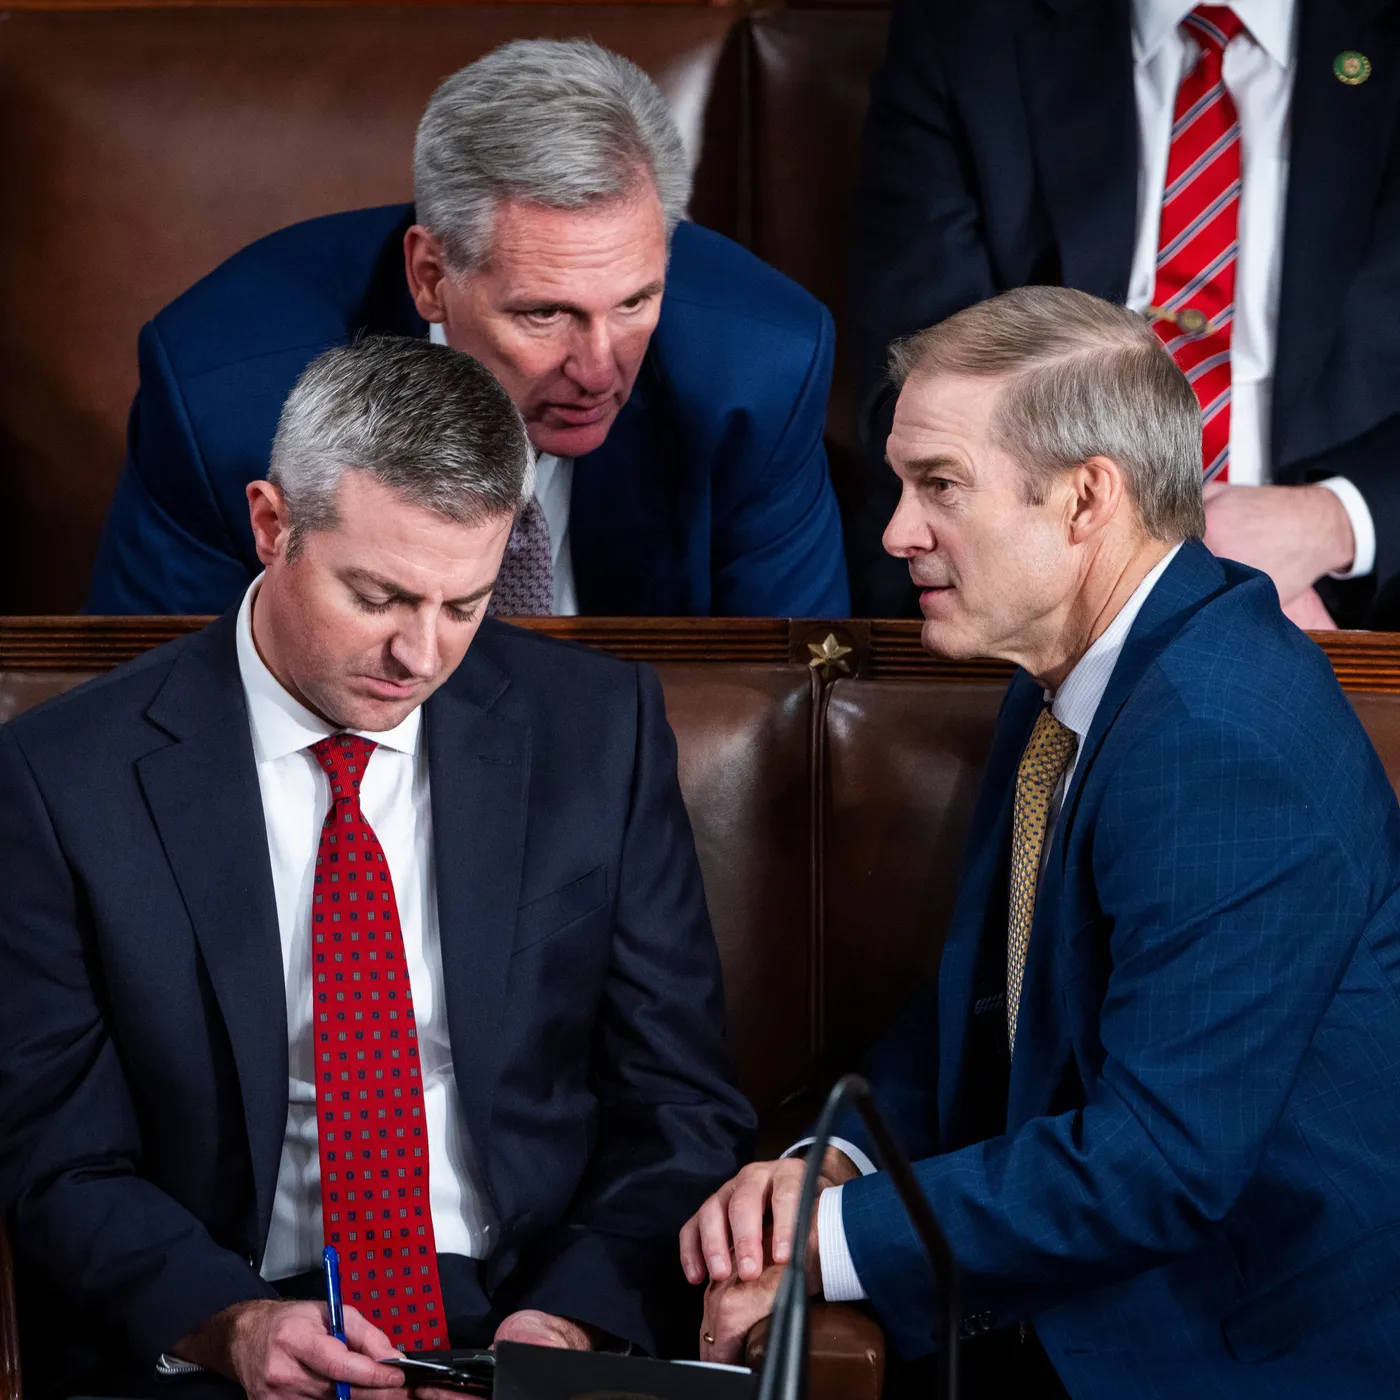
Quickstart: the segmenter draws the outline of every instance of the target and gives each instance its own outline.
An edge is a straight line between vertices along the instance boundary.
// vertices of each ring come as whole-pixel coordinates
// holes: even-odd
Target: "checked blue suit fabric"
[[[1031,930],[1003,1135],[980,1139],[970,1128],[988,1093],[969,1047],[978,954],[1006,939],[1006,880],[1015,771],[1043,702],[1041,688],[1022,672],[1010,684],[977,804],[938,982],[890,1033],[868,1065],[876,1096],[919,1161],[915,1170],[962,1268],[964,1310],[996,1326],[1029,1320],[1075,1400],[1339,1397],[1356,1400],[1400,1394],[1400,813],[1382,765],[1321,651],[1283,618],[1270,580],[1188,541],[1157,584],[1132,628],[1079,758],[1046,861]],[[933,1299],[924,1256],[883,1174],[844,1187],[843,1224],[858,1276],[900,1351],[913,1357],[932,1349]]]

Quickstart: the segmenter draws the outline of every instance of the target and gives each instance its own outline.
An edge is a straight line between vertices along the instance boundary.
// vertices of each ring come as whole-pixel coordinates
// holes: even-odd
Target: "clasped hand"
[[[700,1342],[700,1359],[732,1364],[742,1363],[744,1340],[753,1326],[771,1312],[783,1269],[792,1258],[797,1211],[806,1164],[799,1158],[749,1164],[705,1202],[680,1231],[680,1260],[688,1281],[697,1285],[708,1278]],[[860,1173],[848,1157],[833,1147],[823,1157],[818,1191],[842,1184]],[[814,1293],[821,1292],[821,1272],[816,1219],[806,1239],[808,1284]]]
[[[1210,483],[1205,488],[1206,529],[1205,544],[1217,555],[1242,562],[1268,573],[1275,583],[1285,615],[1303,629],[1324,630],[1336,627],[1313,585],[1321,576],[1350,569],[1356,549],[1349,517],[1335,493],[1321,486],[1257,486]]]

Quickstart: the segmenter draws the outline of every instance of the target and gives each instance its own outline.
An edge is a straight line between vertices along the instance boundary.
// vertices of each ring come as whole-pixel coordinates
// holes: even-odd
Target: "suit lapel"
[[[1029,676],[1018,672],[1006,697],[969,830],[966,861],[961,875],[954,916],[940,961],[939,980],[939,1068],[938,1099],[940,1142],[954,1145],[967,1078],[965,1062],[980,951],[985,937],[996,937],[987,922],[1005,902],[996,898],[996,887],[1009,845],[1017,769],[1044,694]],[[1005,928],[1000,931],[1004,947]]]
[[[1012,1129],[1046,1110],[1070,1052],[1069,1039],[1055,1023],[1052,980],[1057,959],[1059,938],[1067,932],[1060,917],[1066,895],[1066,851],[1082,792],[1112,726],[1151,664],[1197,609],[1226,585],[1221,566],[1200,541],[1187,541],[1152,590],[1132,626],[1083,743],[1057,822],[1037,894],[1034,920],[1029,943],[1008,1101],[1008,1126]]]
[[[259,1244],[266,1239],[286,1125],[288,1061],[284,984],[280,940],[264,820],[244,697],[236,661],[235,616],[231,612],[189,643],[147,712],[147,718],[176,741],[138,760],[137,774],[191,922],[227,1031],[239,1080],[255,1187]]]
[[[1188,540],[1158,581],[1134,621],[1084,741],[1058,821],[1050,859],[1063,870],[1065,842],[1076,815],[1081,794],[1112,725],[1149,666],[1186,623],[1192,613],[1227,586],[1221,565],[1200,540]]]
[[[585,615],[692,615],[698,609],[684,580],[685,549],[681,522],[692,517],[680,501],[681,454],[665,407],[666,393],[653,347],[644,362],[631,395],[600,449],[576,460],[570,511],[570,542],[580,612]]]
[[[494,1199],[501,1199],[490,1176],[490,1113],[499,1020],[504,1002],[522,880],[530,773],[529,728],[490,710],[497,696],[510,684],[506,675],[484,654],[479,639],[455,676],[425,707],[438,915],[449,1029],[457,1082],[472,1140],[480,1146],[481,1165]]]
[[[1291,118],[1292,129],[1272,409],[1275,462],[1287,466],[1298,454],[1290,452],[1290,433],[1322,368],[1338,328],[1350,285],[1372,236],[1376,199],[1394,128],[1400,92],[1400,27],[1392,0],[1301,0]],[[1339,81],[1332,67],[1338,55],[1348,49],[1363,53],[1373,65],[1367,81],[1353,86]]]
[[[1044,13],[1018,36],[1018,56],[1038,174],[1060,249],[1061,283],[1119,303],[1126,299],[1132,260],[1137,196],[1137,123],[1130,24],[1131,6],[1121,0],[1048,0]]]

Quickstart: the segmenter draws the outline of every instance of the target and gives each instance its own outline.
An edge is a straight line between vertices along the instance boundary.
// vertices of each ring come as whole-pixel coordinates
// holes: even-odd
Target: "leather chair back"
[[[659,666],[669,720],[677,735],[680,780],[695,836],[709,908],[724,967],[729,1033],[744,1090],[763,1119],[812,1086],[816,1076],[815,975],[810,934],[813,904],[811,790],[813,688],[805,668],[778,663],[724,665],[671,663]]]
[[[668,718],[677,736],[681,787],[688,807],[725,974],[729,1029],[744,1088],[760,1113],[763,1146],[778,1149],[803,1129],[816,1093],[830,1077],[855,1064],[923,981],[935,974],[952,905],[965,835],[1003,690],[1000,681],[841,679],[828,688],[816,687],[805,664],[737,662],[661,662]],[[88,670],[0,670],[0,722],[94,674]],[[1351,698],[1398,792],[1400,788],[1400,694],[1359,693]]]
[[[852,375],[842,331],[847,310],[846,289],[850,226],[860,132],[867,104],[870,78],[884,54],[889,14],[875,6],[825,7],[775,10],[755,14],[751,22],[753,54],[752,247],[759,256],[800,283],[831,308],[837,323],[837,361],[828,416],[828,449],[834,484],[843,502],[855,499],[859,491]]]
[[[445,7],[205,6],[9,13],[0,34],[0,453],[7,476],[7,526],[0,556],[0,612],[35,613],[73,610],[84,599],[102,520],[122,460],[125,420],[137,382],[136,335],[143,322],[226,257],[262,235],[314,215],[411,199],[411,151],[417,122],[430,92],[447,74],[511,38],[588,36],[632,58],[656,78],[676,114],[697,172],[693,216],[724,233],[736,231],[740,96],[736,10],[698,6],[524,5]]]

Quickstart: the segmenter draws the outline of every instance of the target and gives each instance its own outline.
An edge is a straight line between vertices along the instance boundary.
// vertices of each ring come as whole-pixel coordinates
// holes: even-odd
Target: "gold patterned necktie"
[[[1077,751],[1078,735],[1055,718],[1048,706],[1039,714],[1018,768],[1015,798],[1010,879],[1007,968],[1007,1009],[1010,1046],[1014,1054],[1018,1012],[1051,801],[1056,788]]]

